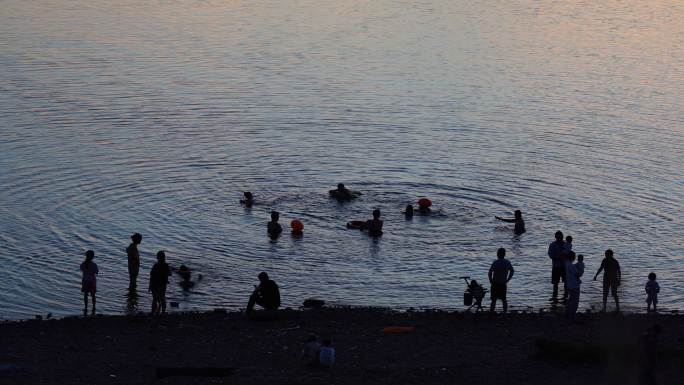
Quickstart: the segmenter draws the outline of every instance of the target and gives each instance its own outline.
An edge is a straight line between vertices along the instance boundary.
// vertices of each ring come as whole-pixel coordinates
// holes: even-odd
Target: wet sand
[[[234,312],[181,313],[154,317],[112,316],[69,317],[57,320],[35,320],[0,323],[0,383],[23,384],[47,383],[52,384],[198,384],[203,383],[266,384],[577,384],[637,384],[634,350],[639,335],[655,321],[663,326],[657,375],[661,384],[679,384],[684,374],[684,316],[604,313],[580,314],[576,323],[568,322],[555,313],[519,313],[491,318],[462,312],[429,311],[399,312],[382,308],[324,308],[305,310],[257,311],[251,319]],[[333,340],[337,361],[333,368],[305,367],[299,359],[309,333]],[[198,377],[174,376],[157,379],[156,372],[159,367],[197,367],[236,368],[228,377]],[[540,353],[535,343],[540,340],[574,344],[580,349],[578,355],[556,358]],[[384,334],[379,331],[387,326],[415,326],[414,332],[406,334]]]

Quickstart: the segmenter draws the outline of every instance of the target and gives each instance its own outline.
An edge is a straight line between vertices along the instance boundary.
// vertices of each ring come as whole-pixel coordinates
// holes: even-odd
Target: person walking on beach
[[[563,237],[563,233],[560,231],[556,231],[555,236],[556,240],[549,245],[548,253],[549,257],[552,261],[552,276],[553,292],[552,299],[556,301],[558,294],[558,284],[562,279],[564,286],[564,292],[563,299],[567,298],[566,274],[565,269],[565,258],[564,254],[566,246]]]
[[[499,248],[497,252],[497,260],[494,261],[491,266],[488,274],[491,287],[491,299],[490,314],[493,314],[495,309],[497,299],[501,299],[503,306],[503,313],[506,314],[508,308],[506,296],[507,284],[513,276],[514,270],[509,260],[505,259],[506,251],[504,248]]]
[[[81,290],[84,294],[84,316],[87,312],[88,300],[88,294],[90,294],[92,299],[92,313],[95,314],[96,308],[96,276],[99,272],[98,266],[93,260],[95,255],[93,250],[87,250],[85,261],[80,265],[80,269],[82,272],[82,288]]]
[[[594,278],[595,281],[601,271],[605,270],[603,277],[603,311],[607,310],[606,309],[607,298],[609,290],[615,300],[616,310],[620,311],[619,300],[617,293],[617,287],[621,285],[621,271],[619,263],[613,256],[613,251],[609,249],[605,251],[605,256]]]
[[[172,275],[172,270],[166,262],[165,259],[165,254],[162,250],[157,253],[157,262],[153,267],[150,274],[150,283],[148,291],[152,291],[153,297],[151,311],[154,316],[161,307],[161,314],[165,314],[166,306],[166,301],[165,297],[168,281],[168,277]]]
[[[645,286],[645,290],[648,296],[646,301],[647,305],[647,314],[651,314],[651,304],[653,304],[653,314],[655,314],[657,310],[657,306],[658,300],[657,296],[660,291],[659,283],[656,280],[656,274],[652,272],[648,276],[648,281]]]
[[[251,295],[245,312],[246,316],[252,313],[254,305],[256,304],[269,310],[276,310],[280,305],[280,294],[278,286],[273,280],[270,280],[268,274],[265,272],[261,272],[258,276],[260,283],[258,286],[256,284],[252,295]]]
[[[126,250],[128,258],[128,268],[130,281],[129,288],[136,288],[137,284],[137,278],[139,273],[140,263],[140,255],[137,246],[141,243],[142,235],[138,233],[136,233],[131,236],[132,242],[127,248]]]
[[[566,275],[567,289],[569,294],[569,298],[566,302],[564,312],[564,317],[574,321],[577,310],[580,296],[580,286],[581,282],[580,278],[581,274],[577,268],[573,263],[575,259],[575,254],[573,251],[569,251],[567,255],[566,270]]]
[[[382,235],[383,221],[379,219],[381,213],[379,209],[373,211],[373,220],[368,220],[364,223],[359,226],[360,230],[368,230],[368,234],[372,236],[378,236]]]
[[[517,209],[514,213],[514,218],[512,219],[500,218],[502,217],[495,216],[496,219],[505,222],[511,223],[515,223],[514,228],[514,233],[517,235],[521,234],[525,232],[525,223],[522,217],[521,211]]]

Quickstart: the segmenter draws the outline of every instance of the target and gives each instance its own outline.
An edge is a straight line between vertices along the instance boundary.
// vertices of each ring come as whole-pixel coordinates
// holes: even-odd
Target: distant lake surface
[[[507,289],[512,309],[549,307],[551,264],[546,251],[557,229],[574,237],[573,250],[585,256],[586,269],[579,308],[601,307],[601,281],[591,281],[609,247],[622,266],[623,283],[619,291],[624,311],[645,311],[647,274],[655,271],[661,287],[659,309],[683,309],[684,127],[684,4],[679,1],[552,1],[548,0],[478,1],[307,1],[303,0],[225,1],[6,1],[0,2],[0,262],[2,266],[0,318],[15,319],[50,313],[59,317],[81,312],[80,267],[86,249],[94,249],[99,267],[97,311],[107,313],[150,311],[151,294],[145,289],[156,252],[163,249],[171,266],[186,265],[204,277],[190,292],[183,292],[173,276],[166,297],[181,304],[178,310],[244,309],[258,273],[266,270],[280,286],[284,306],[298,307],[305,298],[319,298],[331,304],[463,309],[464,275],[484,283],[498,247],[505,247],[516,272]],[[143,234],[138,292],[129,294],[126,249],[134,232]],[[345,227],[346,221],[368,219],[373,209],[381,209],[386,233],[378,240]],[[401,212],[422,197],[431,198],[433,214],[407,220]],[[353,201],[332,200],[326,192],[341,182],[365,195]],[[494,216],[512,217],[515,209],[522,209],[528,232],[514,237],[511,224],[496,221]],[[265,234],[270,211],[279,210],[286,231],[274,241]],[[304,222],[304,236],[292,237],[288,225],[294,218]],[[251,209],[238,203],[244,191],[253,191],[257,202]]]

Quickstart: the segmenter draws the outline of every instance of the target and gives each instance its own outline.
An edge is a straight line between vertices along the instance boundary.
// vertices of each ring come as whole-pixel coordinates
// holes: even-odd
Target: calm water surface
[[[547,248],[557,229],[574,236],[574,250],[585,255],[587,268],[580,309],[601,304],[600,282],[590,281],[607,247],[615,250],[625,278],[620,293],[625,310],[644,310],[646,275],[654,270],[662,288],[659,307],[670,310],[682,308],[683,151],[684,7],[680,1],[463,1],[280,1],[7,1],[0,2],[0,261],[4,268],[0,317],[14,319],[52,312],[56,317],[78,313],[82,307],[79,265],[86,249],[94,249],[99,266],[98,311],[109,313],[150,309],[151,294],[140,289],[134,299],[127,294],[126,247],[133,232],[143,233],[141,289],[159,249],[173,266],[184,263],[205,277],[191,292],[182,292],[174,276],[167,295],[181,310],[243,307],[260,270],[268,271],[281,287],[284,305],[294,307],[310,296],[335,304],[462,309],[463,274],[482,281],[498,247],[505,247],[517,272],[508,288],[511,306],[548,307],[551,288]],[[305,223],[304,236],[269,239],[264,228],[271,210],[279,210],[284,225],[297,218]],[[369,218],[373,208],[382,209],[386,232],[378,241],[344,227],[348,220]],[[529,232],[516,238],[494,215],[511,216],[514,209],[523,210]],[[400,212],[421,197],[432,198],[434,215],[406,220]],[[366,193],[350,203],[330,199],[325,192],[340,182]],[[260,203],[248,209],[237,202],[247,189]]]

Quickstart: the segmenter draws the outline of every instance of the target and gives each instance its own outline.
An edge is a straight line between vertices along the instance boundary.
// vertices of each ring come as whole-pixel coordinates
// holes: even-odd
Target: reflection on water
[[[125,298],[126,302],[125,307],[126,312],[133,313],[138,311],[138,302],[139,296],[136,288],[129,287],[126,291]]]
[[[58,317],[80,311],[78,256],[90,248],[98,254],[98,311],[111,313],[149,307],[151,296],[147,291],[122,292],[128,281],[125,250],[131,233],[143,233],[141,280],[145,280],[160,249],[171,263],[192,263],[206,278],[188,293],[171,283],[167,297],[180,303],[180,310],[244,307],[255,275],[266,270],[281,286],[284,306],[298,306],[304,298],[315,297],[337,304],[462,308],[456,276],[468,275],[482,283],[498,248],[505,247],[517,272],[509,287],[510,306],[547,307],[550,294],[550,263],[546,251],[556,229],[574,236],[576,250],[586,255],[587,272],[596,271],[606,248],[613,248],[625,274],[620,297],[626,311],[645,308],[643,287],[651,270],[659,274],[662,310],[676,309],[683,293],[677,279],[683,274],[677,235],[682,226],[681,111],[683,25],[677,19],[683,10],[681,2],[591,1],[582,3],[526,0],[483,2],[433,0],[421,3],[345,0],[333,4],[305,0],[136,2],[125,0],[111,4],[70,1],[27,2],[3,1],[0,17],[0,255],[8,277],[0,285],[5,297],[0,317],[17,318],[52,312]],[[347,221],[363,219],[376,207],[384,213],[383,237],[376,240],[345,229]],[[271,241],[265,230],[271,210],[280,211],[282,224],[298,218],[306,225],[302,237],[285,234]],[[524,211],[527,233],[518,236],[493,218],[511,216],[516,208]],[[579,309],[601,303],[601,282],[585,281]],[[340,182],[365,194],[354,201],[331,200],[326,192]],[[434,203],[431,215],[405,218],[404,209],[426,196]],[[253,191],[256,202],[251,208],[239,203],[244,191]]]

